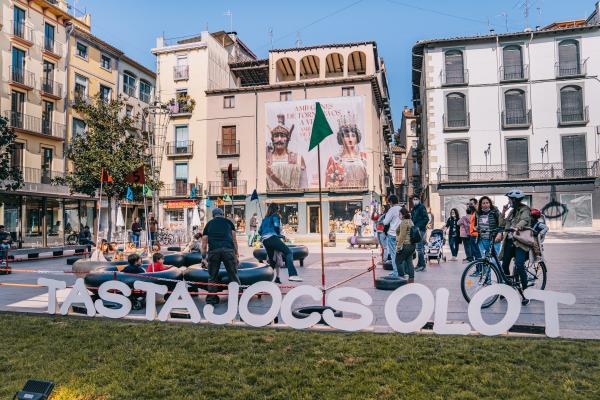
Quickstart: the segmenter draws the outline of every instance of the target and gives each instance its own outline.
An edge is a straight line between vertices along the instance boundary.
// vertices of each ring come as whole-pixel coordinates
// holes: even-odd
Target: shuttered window
[[[237,154],[236,126],[228,126],[222,128],[222,150],[223,154]]]
[[[565,176],[585,176],[587,172],[587,164],[585,135],[571,135],[562,137],[562,153],[564,170]]]
[[[527,123],[527,116],[525,94],[522,90],[510,90],[505,93],[505,125],[521,125]]]
[[[507,162],[508,179],[524,179],[528,178],[529,165],[528,154],[528,140],[523,138],[515,138],[506,140]]]
[[[457,140],[453,141],[447,142],[447,158],[448,178],[451,180],[468,180],[469,170],[469,162],[468,141],[464,140]]]
[[[520,46],[513,45],[504,47],[503,52],[503,76],[504,80],[511,80],[522,79],[524,76],[523,71],[523,67],[521,50]]]
[[[447,124],[449,128],[466,127],[467,125],[466,99],[464,94],[460,93],[451,93],[447,95]]]
[[[445,53],[445,78],[446,83],[451,84],[459,84],[465,82],[464,75],[464,68],[463,55],[461,51],[457,50],[450,50]]]
[[[566,76],[579,75],[581,71],[579,61],[579,43],[575,40],[565,40],[559,43],[559,76]]]
[[[584,119],[583,100],[581,87],[575,86],[568,86],[561,89],[560,94],[561,107],[560,112],[561,122],[572,122],[583,121]]]

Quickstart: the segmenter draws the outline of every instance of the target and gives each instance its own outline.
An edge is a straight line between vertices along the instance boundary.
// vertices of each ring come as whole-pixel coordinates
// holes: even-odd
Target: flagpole
[[[124,229],[123,248],[125,251],[126,249],[127,241],[128,237],[127,232],[127,210],[128,208],[126,204],[125,208],[125,212]]]
[[[318,182],[319,204],[319,221],[320,243],[321,261],[322,283],[322,305],[325,306],[325,299],[326,295],[325,286],[325,275],[324,252],[323,224],[322,205],[322,194],[321,171],[321,164],[320,149],[320,145],[317,145],[318,165]]]
[[[149,232],[148,217],[147,204],[146,195],[142,189],[143,195],[144,211],[145,221],[145,225],[146,229],[145,232],[146,240],[148,251],[149,256],[152,256],[152,246],[149,239]]]
[[[101,200],[103,187],[104,173],[104,168],[102,168],[101,173],[101,184],[99,194],[98,208],[97,206],[98,212],[97,230],[96,233],[97,237],[96,244],[96,250],[100,249],[100,229],[101,209]]]

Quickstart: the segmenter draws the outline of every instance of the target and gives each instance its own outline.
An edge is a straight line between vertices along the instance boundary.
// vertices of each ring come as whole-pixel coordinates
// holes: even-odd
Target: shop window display
[[[46,215],[47,237],[47,246],[58,246],[64,244],[64,238],[63,234],[64,230],[64,224],[62,208],[62,200],[48,198],[46,201]]]
[[[0,205],[0,218],[4,218],[0,221],[0,225],[1,224],[5,225],[5,230],[11,234],[12,240],[16,243],[21,240],[21,206],[19,198],[5,198]]]
[[[330,203],[330,229],[337,233],[350,234],[354,234],[354,226],[352,222],[355,212],[357,209],[362,211],[362,201],[334,201]]]
[[[225,205],[224,207],[225,211],[225,215],[233,220],[237,232],[245,232],[246,228],[245,215],[245,205],[233,205],[233,212],[232,209],[232,205]]]
[[[298,203],[288,203],[286,204],[280,204],[280,212],[282,221],[283,229],[284,234],[288,234],[297,233],[298,229]]]

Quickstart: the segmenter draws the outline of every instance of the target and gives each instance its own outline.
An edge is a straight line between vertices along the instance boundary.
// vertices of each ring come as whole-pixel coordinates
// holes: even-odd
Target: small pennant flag
[[[231,202],[232,200],[232,199],[228,193],[225,193],[224,197],[223,195],[223,200],[226,201]]]
[[[251,198],[250,200],[252,201],[257,200],[259,199],[258,194],[256,189],[254,189],[252,193]]]
[[[125,181],[132,184],[145,184],[145,178],[144,167],[143,165],[138,168],[125,177]]]
[[[113,181],[112,177],[109,175],[108,171],[103,168],[102,169],[101,178],[101,182],[112,183]]]
[[[153,196],[153,192],[152,191],[148,186],[144,185],[143,186],[143,195],[146,197],[151,197]]]
[[[205,201],[205,206],[208,208],[212,207],[211,206],[211,200],[207,198]]]
[[[219,197],[218,199],[217,197],[217,206],[219,207],[224,205],[224,203],[223,199]]]
[[[195,198],[197,193],[195,192],[197,192],[196,187],[195,185],[192,185],[190,196],[191,199]]]
[[[133,191],[131,187],[129,187],[128,186],[126,195],[125,197],[127,201],[133,201],[134,199],[134,195]]]
[[[309,151],[319,145],[325,138],[333,133],[333,132],[326,118],[320,103],[316,102],[315,116],[311,133]]]

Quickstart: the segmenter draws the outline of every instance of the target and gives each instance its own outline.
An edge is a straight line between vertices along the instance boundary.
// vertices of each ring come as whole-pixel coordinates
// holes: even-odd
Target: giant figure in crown
[[[306,188],[308,183],[306,167],[303,157],[296,153],[289,150],[289,144],[294,127],[293,124],[289,129],[285,125],[285,116],[282,114],[277,115],[278,123],[276,127],[270,129],[271,135],[271,143],[267,145],[267,158],[266,163],[267,185],[267,189],[272,191],[292,189],[293,190]]]

